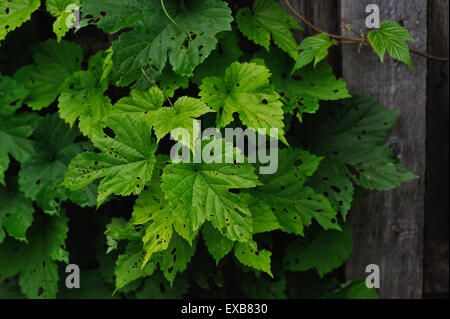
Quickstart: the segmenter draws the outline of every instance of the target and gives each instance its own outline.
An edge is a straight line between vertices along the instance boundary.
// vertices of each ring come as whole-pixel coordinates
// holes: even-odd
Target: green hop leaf
[[[263,271],[273,277],[271,270],[271,257],[272,253],[267,250],[255,250],[253,247],[243,243],[237,243],[234,250],[234,254],[238,261],[242,263],[243,265],[251,267],[257,270]]]
[[[28,94],[28,90],[22,85],[10,77],[4,76],[3,77],[0,72],[0,117],[6,117],[14,115],[17,109],[21,107],[23,101]]]
[[[173,130],[180,128],[186,129],[189,133],[191,137],[195,137],[199,130],[200,126],[195,119],[207,113],[212,111],[202,100],[185,96],[179,98],[172,107],[161,107],[156,110],[149,112],[149,120],[154,129],[158,142],[165,136]],[[192,138],[188,145],[194,150],[194,142]],[[181,139],[179,143],[185,143]]]
[[[296,59],[298,55],[297,48],[297,44],[290,29],[294,29],[303,30],[303,29],[292,16],[287,13],[276,1],[270,0],[256,0],[253,5],[252,9],[248,8],[240,9],[237,14],[236,19],[240,31],[249,39],[262,46],[268,51],[272,39],[277,46],[287,53],[293,58]]]
[[[256,131],[260,128],[266,129],[267,135],[271,134],[270,128],[278,128],[278,136],[272,136],[280,139],[286,143],[284,136],[283,112],[280,97],[270,86],[269,80],[270,74],[269,70],[265,67],[252,63],[243,63],[235,62],[227,68],[224,78],[210,77],[203,79],[203,83],[200,88],[200,95],[203,101],[204,101],[219,114],[217,122],[218,128],[223,128],[233,121],[233,114],[238,111],[239,117],[243,124]]]
[[[76,71],[80,70],[83,53],[81,47],[77,44],[72,42],[62,41],[58,44],[55,39],[49,39],[35,47],[33,56],[35,64],[24,66],[15,73],[14,79],[23,85],[29,90],[29,94],[24,102],[34,110],[40,110],[50,105],[62,91],[63,87],[62,85],[65,79],[70,76]]]
[[[335,209],[339,210],[344,219],[353,197],[353,189],[351,181],[367,189],[376,190],[389,190],[417,177],[403,168],[399,160],[393,156],[392,152],[388,147],[378,145],[384,142],[397,118],[399,113],[387,109],[370,98],[362,96],[354,96],[353,98],[344,100],[338,105],[330,105],[318,114],[314,122],[309,124],[308,131],[308,141],[311,145],[311,152],[327,157],[326,161],[319,168],[316,176],[311,179],[311,186],[329,198]],[[350,181],[344,176],[350,176]]]
[[[45,299],[55,298],[58,290],[58,278],[59,280],[57,261],[68,263],[68,254],[65,248],[65,242],[68,230],[67,222],[68,218],[63,215],[51,217],[45,216],[38,217],[28,232],[28,238],[29,244],[22,243],[10,240],[5,241],[0,247],[0,256],[1,260],[8,260],[8,263],[0,263],[0,274],[4,279],[20,273],[19,282],[22,291],[28,298],[35,299]]]
[[[230,239],[245,242],[251,238],[252,230],[250,213],[244,200],[237,194],[232,193],[229,189],[242,189],[254,187],[259,184],[257,177],[254,173],[254,167],[249,164],[207,163],[179,163],[166,166],[162,177],[162,187],[166,198],[169,202],[175,215],[193,232],[198,231],[205,220],[211,221],[213,226]],[[220,147],[224,144],[223,140],[212,140],[211,145]]]
[[[23,24],[25,22],[30,19],[32,13],[39,8],[40,4],[39,0],[4,0],[0,2],[0,41],[6,38],[7,33],[12,31]]]
[[[29,158],[24,162],[19,174],[19,181],[20,189],[24,192],[25,196],[37,202],[44,212],[51,214],[55,214],[59,212],[60,202],[72,197],[76,198],[79,204],[95,205],[95,199],[89,198],[89,190],[85,189],[78,191],[73,194],[67,189],[60,185],[63,181],[69,164],[72,158],[84,150],[84,143],[74,143],[79,134],[75,129],[69,130],[68,126],[55,114],[41,118],[33,134],[35,150],[35,155]],[[87,190],[88,194],[84,194]]]
[[[104,93],[108,87],[108,80],[101,80],[106,76],[103,71],[106,63],[104,59],[109,53],[105,51],[101,51],[89,59],[89,67],[87,71],[79,71],[68,77],[64,82],[62,88],[62,92],[58,100],[59,115],[71,126],[79,119],[79,129],[86,136],[91,137],[95,124],[111,113],[112,109],[111,101]]]
[[[381,23],[380,29],[371,31],[366,35],[374,51],[379,55],[381,62],[384,62],[384,57],[386,50],[391,57],[407,64],[411,70],[413,69],[411,59],[410,50],[406,42],[407,41],[415,42],[407,30],[396,23],[386,20]]]
[[[301,52],[297,58],[293,69],[291,75],[297,70],[309,64],[314,61],[314,67],[328,55],[328,49],[333,45],[337,45],[337,43],[334,39],[330,39],[329,35],[326,33],[321,33],[316,35],[305,38],[301,43],[298,48]]]
[[[115,114],[107,117],[97,125],[93,133],[92,142],[99,149],[101,153],[87,152],[80,154],[71,161],[63,184],[72,191],[82,188],[97,179],[103,178],[99,185],[97,202],[99,207],[111,194],[126,196],[132,194],[138,195],[143,191],[144,187],[151,179],[155,161],[154,153],[157,147],[151,136],[151,129],[146,122],[125,115]],[[113,133],[114,137],[109,137],[106,133]],[[112,132],[107,132],[108,127]]]
[[[304,185],[308,177],[312,175],[316,170],[321,160],[322,159],[300,149],[286,150],[284,149],[279,152],[279,166],[277,172],[272,175],[263,175],[259,178],[264,185],[249,193],[262,202],[272,210],[278,221],[283,231],[304,236],[304,228],[310,225],[313,218],[325,229],[340,229],[336,222],[336,212],[331,206],[325,197],[314,192],[314,190]]]
[[[0,117],[0,184],[5,185],[4,176],[5,171],[8,169],[9,163],[9,155],[21,163],[22,163],[30,156],[34,154],[34,148],[31,140],[27,139],[33,132],[37,118],[37,115],[32,113],[22,113],[15,116],[9,117]]]
[[[342,265],[349,257],[353,247],[353,237],[351,228],[348,224],[342,225],[342,231],[330,230],[321,232],[308,242],[300,241],[293,241],[288,244],[283,261],[285,268],[290,271],[306,271],[315,268],[321,277]]]
[[[152,275],[155,270],[157,266],[155,262],[150,262],[143,266],[142,267],[145,254],[145,252],[142,248],[142,243],[138,241],[131,241],[127,246],[125,253],[119,256],[116,263],[115,273],[116,279],[115,284],[117,289],[121,289],[130,283],[140,278],[145,277]]]
[[[182,76],[191,76],[194,69],[206,59],[217,44],[216,34],[222,31],[231,30],[231,24],[232,20],[231,11],[226,3],[220,0],[196,0],[186,3],[175,0],[157,1],[130,0],[125,3],[110,0],[101,2],[90,0],[84,2],[83,9],[84,13],[98,20],[97,25],[106,32],[113,33],[130,26],[132,31],[124,33],[113,45],[113,61],[121,76],[118,82],[119,85],[127,85],[137,80],[137,88],[141,89],[149,87],[143,71],[155,82],[169,59],[175,73]]]
[[[9,236],[21,241],[27,242],[26,235],[27,229],[32,225],[34,209],[31,200],[25,198],[24,194],[18,191],[11,191],[0,186],[0,243],[5,239],[5,231],[8,232]]]
[[[200,86],[204,78],[211,76],[223,77],[225,74],[226,68],[232,63],[238,60],[243,54],[239,45],[239,38],[236,29],[234,29],[230,32],[223,32],[218,35],[219,42],[216,49],[211,54],[204,62],[195,69],[194,76],[191,81]]]
[[[297,71],[293,75],[289,75],[287,70],[292,69],[293,63],[289,57],[279,50],[273,49],[269,52],[259,51],[254,58],[262,59],[264,64],[271,70],[272,74],[271,80],[275,88],[283,96],[283,100],[286,109],[290,111],[298,109],[297,115],[301,121],[303,113],[315,113],[319,107],[319,100],[337,100],[350,97],[343,79],[336,79],[331,67],[325,61],[319,62],[315,68],[313,65],[308,65]]]
[[[233,248],[234,242],[223,235],[215,228],[209,223],[206,223],[202,229],[202,233],[205,244],[207,247],[208,251],[215,260],[217,265],[221,259],[227,255]]]
[[[80,7],[81,1],[79,0],[46,0],[46,9],[52,16],[56,17],[56,21],[53,24],[53,31],[57,37],[57,41],[60,42],[62,38],[69,30],[69,28],[66,23],[67,18],[72,14],[73,14],[73,10],[68,10],[69,5]]]

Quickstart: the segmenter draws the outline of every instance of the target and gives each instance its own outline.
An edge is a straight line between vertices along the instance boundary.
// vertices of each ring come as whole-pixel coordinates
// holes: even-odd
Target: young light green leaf
[[[342,231],[332,230],[322,231],[309,242],[299,241],[294,241],[289,243],[286,249],[286,253],[283,259],[284,264],[286,269],[292,271],[306,271],[315,268],[321,277],[342,265],[349,257],[353,247],[353,237],[351,228],[348,224],[342,225]]]
[[[321,33],[316,35],[305,38],[298,47],[301,51],[297,58],[293,69],[291,75],[297,70],[301,68],[314,61],[314,67],[328,55],[328,49],[333,45],[337,44],[335,40],[330,38],[327,33]]]
[[[233,121],[233,113],[238,112],[240,119],[244,125],[255,130],[259,128],[266,129],[267,135],[271,134],[270,128],[278,128],[278,136],[272,136],[280,139],[285,142],[282,104],[280,100],[280,96],[271,88],[269,82],[270,72],[266,67],[258,65],[254,63],[243,63],[235,62],[227,68],[224,78],[210,77],[203,79],[203,83],[200,88],[200,95],[203,100],[218,113],[218,117],[217,124],[218,128],[223,128]]]
[[[250,213],[244,200],[237,194],[232,193],[229,189],[242,189],[254,187],[259,184],[257,177],[254,173],[254,167],[249,164],[207,163],[179,163],[166,166],[162,177],[162,188],[167,199],[170,203],[175,214],[194,232],[198,231],[205,220],[211,221],[213,226],[219,230],[231,240],[246,242],[251,238],[252,230]],[[212,140],[213,145],[224,146],[224,140]]]
[[[77,44],[72,42],[62,41],[58,44],[55,39],[50,39],[40,44],[35,48],[33,56],[35,64],[24,66],[15,73],[14,78],[29,90],[29,94],[24,102],[34,110],[40,110],[50,105],[62,91],[62,85],[65,79],[70,76],[76,71],[80,70],[83,53],[81,47]]]
[[[80,7],[81,1],[79,0],[46,0],[46,9],[52,16],[56,17],[56,21],[53,24],[53,31],[57,37],[57,41],[60,42],[62,38],[69,31],[69,27],[66,22],[66,21],[73,12],[75,7]]]
[[[169,202],[165,199],[159,184],[152,182],[145,191],[141,193],[135,204],[130,224],[136,227],[143,226],[145,230],[145,234],[142,238],[145,255],[143,262],[143,266],[148,262],[154,253],[166,250],[168,247],[172,237],[174,229],[177,229],[182,236],[192,244],[193,234],[190,234],[178,221],[172,212],[170,208]]]
[[[151,180],[155,159],[154,153],[157,147],[151,136],[151,129],[146,122],[126,115],[115,114],[107,117],[97,125],[93,133],[92,141],[95,146],[100,149],[101,153],[87,152],[80,154],[71,161],[63,184],[71,190],[77,190],[100,178],[103,178],[99,185],[97,202],[99,207],[111,194],[126,196],[132,194],[140,194],[147,182]],[[111,137],[105,133],[109,133],[115,137]],[[113,132],[108,132],[108,128]]]
[[[149,112],[155,110],[159,109],[164,104],[165,98],[163,94],[159,88],[153,86],[149,89],[144,91],[133,89],[128,97],[124,97],[117,101],[113,109],[114,113],[128,114],[128,115],[147,121],[150,125],[150,116]]]
[[[297,48],[297,44],[290,29],[295,29],[302,30],[302,28],[293,17],[286,12],[276,1],[270,0],[256,0],[253,4],[252,9],[248,8],[240,9],[237,14],[236,19],[240,31],[249,39],[262,46],[269,52],[271,38],[277,46],[289,54],[292,58],[296,59],[298,55]]]
[[[252,246],[242,243],[237,243],[234,250],[234,254],[238,261],[242,263],[243,265],[254,268],[254,269],[263,271],[273,277],[271,270],[271,257],[272,253],[267,250],[255,250]]]
[[[150,111],[148,115],[148,119],[154,129],[158,142],[165,136],[173,130],[180,128],[186,129],[189,133],[191,137],[195,137],[200,127],[195,119],[207,113],[212,111],[202,100],[185,96],[179,98],[172,107],[161,107],[156,110]],[[188,145],[193,151],[194,148],[194,139],[191,138]],[[175,137],[176,140],[184,144],[185,141],[179,140]]]
[[[407,41],[415,42],[407,30],[396,23],[386,20],[381,23],[380,29],[371,31],[366,35],[374,51],[379,55],[381,62],[384,62],[384,57],[386,50],[391,57],[407,64],[411,70],[413,69],[411,59],[410,50],[406,42]]]

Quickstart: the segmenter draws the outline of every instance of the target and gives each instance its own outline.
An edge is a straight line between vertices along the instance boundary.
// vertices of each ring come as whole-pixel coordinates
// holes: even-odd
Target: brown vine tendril
[[[338,35],[327,32],[321,29],[313,24],[300,14],[292,5],[289,0],[283,0],[287,6],[296,17],[300,19],[303,23],[315,31],[319,33],[326,33],[331,38],[347,41],[353,41],[349,43],[343,42],[339,42],[342,44],[355,44],[355,42],[359,42],[360,45],[367,45],[368,43],[367,39],[363,34],[363,37],[351,37]],[[433,60],[445,62],[449,62],[449,58],[439,57],[434,56],[414,49],[409,48],[410,52],[417,55]]]

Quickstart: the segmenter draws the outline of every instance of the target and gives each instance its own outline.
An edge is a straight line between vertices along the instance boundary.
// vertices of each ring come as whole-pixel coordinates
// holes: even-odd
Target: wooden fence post
[[[427,94],[427,183],[425,229],[424,284],[424,295],[431,297],[448,297],[449,285],[449,183],[449,64],[441,62],[429,60],[428,65]],[[428,0],[428,52],[433,55],[447,57],[449,56],[449,0]]]
[[[394,154],[400,158],[406,167],[420,177],[392,191],[384,192],[370,192],[362,198],[348,216],[354,230],[354,250],[346,266],[346,274],[348,278],[365,277],[365,267],[369,264],[377,264],[380,268],[381,276],[380,298],[418,298],[422,297],[424,207],[425,191],[425,161],[426,119],[426,83],[427,61],[421,57],[413,56],[414,72],[410,71],[407,66],[387,57],[383,65],[372,50],[366,46],[359,54],[354,46],[345,46],[342,51],[342,64],[343,76],[348,85],[349,90],[353,93],[364,93],[390,108],[402,112],[386,145],[392,149]],[[427,51],[427,0],[340,0],[341,23],[351,24],[355,30],[365,29],[366,6],[373,3],[379,5],[381,12],[381,20],[390,20],[402,24],[418,42],[412,46],[422,51]],[[343,34],[352,34],[343,30]]]

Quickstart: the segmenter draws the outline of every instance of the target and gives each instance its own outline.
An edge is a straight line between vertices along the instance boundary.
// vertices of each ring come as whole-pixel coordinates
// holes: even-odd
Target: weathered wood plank
[[[354,250],[346,266],[346,274],[347,278],[365,277],[365,266],[372,263],[379,265],[381,273],[381,287],[378,292],[382,298],[420,298],[422,294],[423,256],[423,227],[425,188],[426,84],[426,60],[420,57],[413,57],[414,72],[409,71],[408,67],[389,58],[382,65],[374,53],[366,46],[359,55],[355,47],[347,46],[342,49],[343,76],[351,92],[366,94],[387,106],[402,113],[389,139],[386,143],[402,161],[406,167],[421,178],[405,184],[396,190],[385,192],[372,192],[365,195],[350,213],[350,221],[354,230]],[[355,30],[365,29],[366,5],[373,3],[379,4],[381,11],[381,18],[397,22],[405,26],[416,40],[415,48],[426,51],[427,35],[427,2],[422,0],[340,0],[342,23],[351,23]],[[343,30],[342,34],[353,35]]]
[[[449,286],[449,184],[449,64],[428,60],[427,83],[427,168],[425,230],[424,282],[424,295],[431,297],[436,297],[448,294]],[[438,56],[449,57],[449,0],[428,0],[428,53]]]
[[[316,0],[312,1],[308,0],[290,0],[290,2],[297,11],[305,16],[310,21],[324,30],[334,33],[339,33],[339,25],[338,2],[334,0]],[[330,53],[327,58],[328,62],[332,65],[334,70],[337,75],[341,74],[340,65],[340,50],[336,47],[330,48]],[[294,34],[299,44],[303,38],[309,36],[316,34],[316,32],[303,25],[301,21],[298,22],[305,28],[305,31],[294,31]],[[289,10],[282,0],[278,2],[289,12]]]

